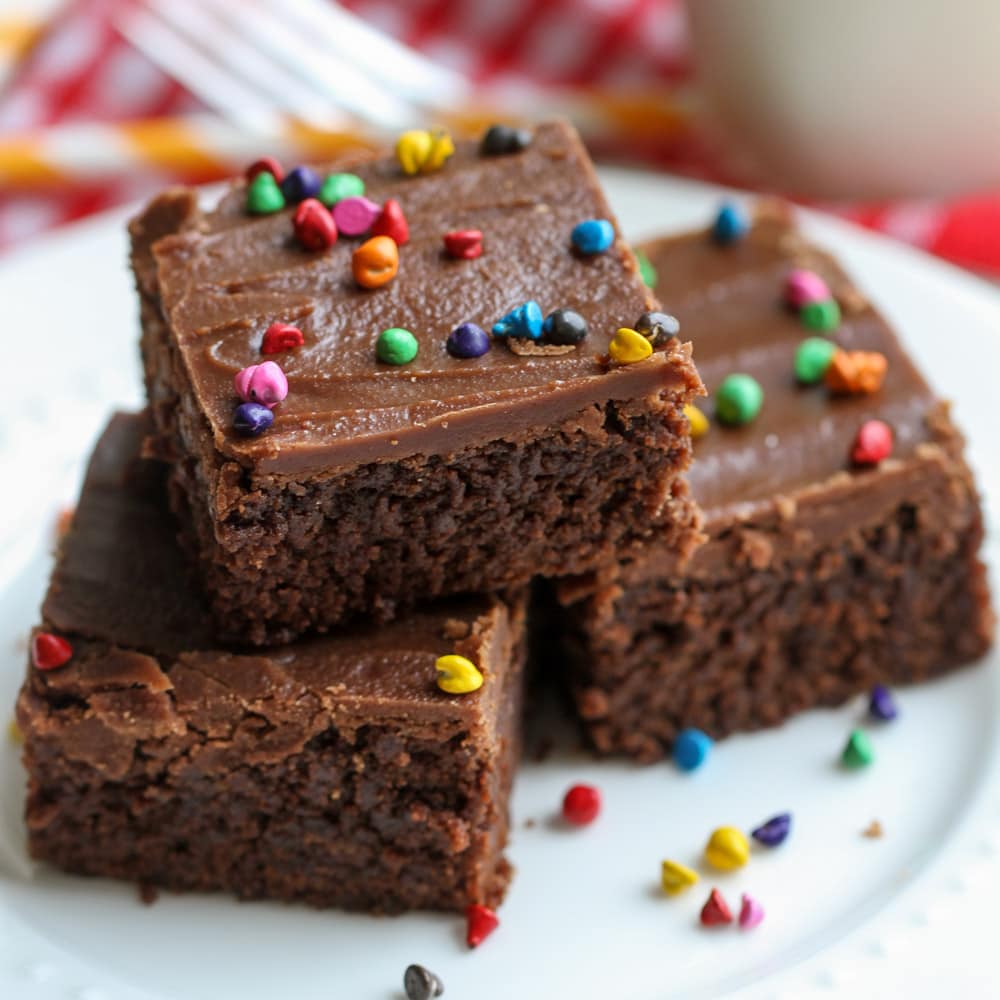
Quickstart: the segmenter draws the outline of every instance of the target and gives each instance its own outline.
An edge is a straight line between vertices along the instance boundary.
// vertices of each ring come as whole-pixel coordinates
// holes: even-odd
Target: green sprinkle
[[[657,272],[646,254],[641,249],[635,248],[634,253],[638,263],[640,276],[644,284],[651,289],[655,288],[658,277]]]
[[[349,173],[338,173],[327,176],[323,182],[319,194],[319,199],[324,205],[331,207],[344,198],[362,196],[365,191],[365,185],[362,179],[356,175]]]
[[[383,331],[379,336],[376,346],[376,352],[379,360],[386,363],[396,365],[403,365],[412,361],[418,353],[418,342],[411,332],[402,328],[390,328]]]
[[[841,762],[844,767],[851,769],[857,769],[869,766],[874,760],[874,750],[869,736],[864,730],[854,729],[851,733],[841,755]]]
[[[823,337],[809,337],[802,341],[795,352],[794,367],[795,375],[798,381],[805,384],[813,384],[819,382],[824,376],[837,349],[837,345],[832,341]]]
[[[274,177],[270,172],[265,171],[258,174],[250,183],[247,190],[246,208],[249,213],[257,215],[272,214],[281,210],[285,207],[285,200],[280,188]]]
[[[802,306],[800,313],[801,321],[808,329],[823,332],[835,330],[839,326],[841,318],[839,304],[833,299],[810,302]]]
[[[763,391],[756,379],[746,374],[731,374],[725,378],[719,387],[715,399],[717,418],[724,423],[734,425],[742,425],[751,422],[759,414],[763,401]]]

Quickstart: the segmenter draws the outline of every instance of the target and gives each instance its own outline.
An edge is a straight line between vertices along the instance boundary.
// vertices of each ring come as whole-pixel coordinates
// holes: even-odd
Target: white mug
[[[865,198],[929,196],[1000,188],[1000,0],[687,0],[699,93],[722,149],[733,151],[739,170],[751,181],[806,196]]]

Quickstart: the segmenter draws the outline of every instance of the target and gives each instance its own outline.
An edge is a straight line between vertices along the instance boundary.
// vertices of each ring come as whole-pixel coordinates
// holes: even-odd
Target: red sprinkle
[[[859,429],[855,438],[851,452],[851,461],[858,465],[876,465],[891,455],[893,448],[893,434],[891,429],[884,421],[873,419],[864,422]]]
[[[267,329],[264,335],[260,349],[262,354],[275,354],[304,345],[304,339],[303,332],[293,325],[274,321]]]
[[[284,177],[284,171],[280,163],[274,157],[263,157],[253,162],[246,170],[245,174],[247,182],[252,182],[255,177],[259,174],[265,172],[271,173],[275,180],[280,184]]]
[[[35,635],[32,640],[31,647],[31,655],[34,666],[40,670],[49,670],[57,668],[65,664],[72,656],[72,648],[66,640],[53,634],[43,632]]]
[[[482,241],[483,235],[479,229],[447,232],[443,237],[445,249],[448,255],[457,259],[476,259],[483,253]]]
[[[473,904],[466,908],[467,928],[466,940],[469,947],[474,948],[481,944],[499,925],[499,920],[497,916],[491,909],[479,904]]]
[[[404,246],[409,240],[409,229],[407,220],[398,201],[394,199],[389,199],[384,204],[380,213],[371,227],[371,234],[388,236],[393,239],[397,246]]]
[[[601,796],[599,790],[595,787],[581,784],[572,786],[565,794],[562,805],[562,814],[565,820],[571,824],[581,826],[589,824],[598,816],[601,806]]]
[[[733,920],[733,915],[726,901],[718,889],[713,888],[700,913],[700,921],[702,925],[710,927],[730,924]]]
[[[328,249],[336,242],[338,235],[337,227],[330,211],[317,199],[309,198],[302,201],[298,206],[293,217],[294,232],[297,240],[307,250],[318,251]]]

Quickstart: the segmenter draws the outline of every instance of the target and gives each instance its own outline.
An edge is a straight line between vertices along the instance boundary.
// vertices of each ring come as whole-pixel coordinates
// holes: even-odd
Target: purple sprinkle
[[[308,198],[313,198],[317,196],[320,190],[322,182],[319,176],[310,168],[306,166],[296,166],[285,176],[280,185],[283,194],[287,202],[296,204]]]
[[[768,847],[775,847],[781,844],[787,837],[790,831],[791,813],[783,813],[773,817],[752,831],[752,837],[760,843]]]
[[[891,693],[889,689],[882,685],[875,685],[871,691],[869,707],[869,712],[874,718],[884,721],[891,721],[897,717],[898,711]]]
[[[254,402],[245,402],[237,407],[234,416],[234,428],[241,434],[248,436],[254,436],[258,435],[271,426],[274,420],[274,414],[267,406]]]
[[[490,339],[484,330],[475,324],[467,322],[461,324],[452,331],[446,342],[446,349],[453,357],[465,359],[479,357],[488,352],[490,345]]]

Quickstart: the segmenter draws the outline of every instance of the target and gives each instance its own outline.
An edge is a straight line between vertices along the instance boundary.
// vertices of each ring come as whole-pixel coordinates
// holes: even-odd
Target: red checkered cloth
[[[678,87],[690,76],[690,49],[681,0],[344,0],[343,6],[417,50],[481,84],[544,87]],[[123,0],[73,0],[64,6],[14,72],[0,97],[0,146],[18,132],[82,121],[122,122],[179,115],[203,109],[193,96],[137,52],[113,27],[113,12]],[[901,203],[836,208],[838,213],[969,267],[1000,273],[1000,196],[939,202]],[[144,196],[174,180],[196,181],[212,179],[211,168],[178,177],[159,171],[102,178],[100,182],[49,189],[0,193],[0,249],[17,245],[30,235],[105,208]],[[600,155],[632,160],[649,153],[658,166],[695,176],[723,178],[693,130],[665,144],[599,151]]]

